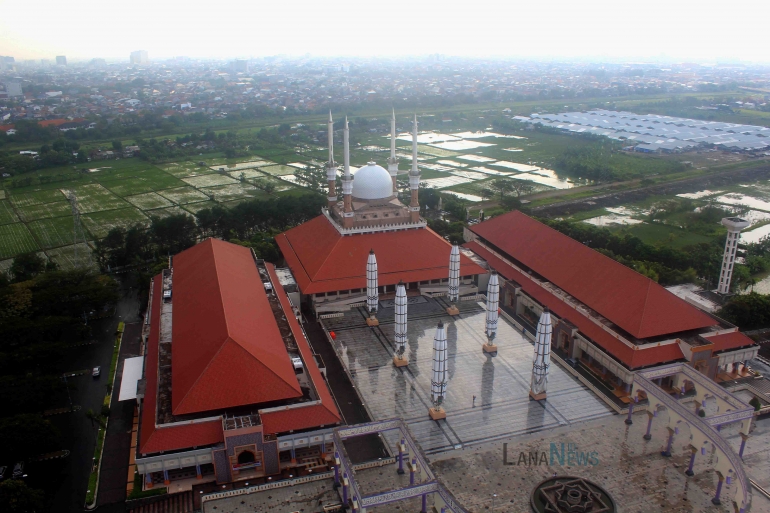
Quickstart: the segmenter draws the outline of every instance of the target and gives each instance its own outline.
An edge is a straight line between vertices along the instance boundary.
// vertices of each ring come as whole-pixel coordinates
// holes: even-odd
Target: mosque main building
[[[348,126],[345,122],[341,198],[336,195],[339,167],[333,156],[333,121],[329,118],[328,200],[320,215],[275,237],[288,269],[281,270],[257,258],[248,249],[211,238],[173,257],[169,268],[153,279],[146,320],[145,348],[133,395],[138,401],[139,427],[134,456],[137,471],[144,476],[144,486],[205,478],[221,484],[239,480],[305,476],[333,465],[333,429],[344,421],[325,378],[325,365],[310,344],[300,311],[311,311],[319,318],[364,306],[376,312],[378,301],[407,296],[481,297],[494,287],[494,323],[498,312],[526,335],[536,332],[539,319],[548,318],[551,354],[582,369],[582,379],[618,412],[630,412],[641,395],[634,387],[639,375],[660,369],[678,369],[654,377],[659,388],[677,398],[694,393],[701,378],[718,382],[746,376],[745,362],[757,355],[758,347],[737,328],[675,296],[655,282],[519,212],[503,214],[466,230],[466,243],[459,249],[430,229],[420,214],[416,116],[414,121],[408,198],[398,198],[395,115],[391,122],[391,147],[386,169],[373,162],[351,171]],[[296,283],[296,292],[284,284]]]

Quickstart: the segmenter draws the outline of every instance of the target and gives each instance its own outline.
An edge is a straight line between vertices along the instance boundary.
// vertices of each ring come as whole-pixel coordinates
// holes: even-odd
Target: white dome
[[[352,195],[355,198],[368,200],[385,199],[393,196],[393,185],[391,176],[387,170],[373,162],[367,164],[353,173],[354,175]]]

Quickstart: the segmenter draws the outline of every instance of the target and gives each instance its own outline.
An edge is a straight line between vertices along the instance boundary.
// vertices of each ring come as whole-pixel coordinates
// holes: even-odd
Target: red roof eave
[[[702,337],[707,341],[713,344],[712,352],[714,353],[731,350],[754,345],[754,341],[746,335],[738,331],[734,331],[709,337]]]
[[[473,251],[488,262],[490,266],[505,278],[517,282],[527,294],[554,312],[558,317],[563,318],[574,324],[578,329],[611,355],[631,369],[639,368],[684,359],[684,355],[677,343],[649,347],[641,349],[633,349],[614,337],[559,298],[555,296],[533,282],[531,278],[520,272],[512,266],[476,242],[470,242],[463,245]]]

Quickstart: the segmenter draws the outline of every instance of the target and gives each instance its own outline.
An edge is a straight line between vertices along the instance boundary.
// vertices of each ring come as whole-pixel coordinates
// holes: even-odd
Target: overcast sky
[[[617,0],[326,0],[221,0],[209,1],[133,0],[126,2],[95,0],[0,0],[0,55],[10,55],[18,59],[55,57],[64,54],[71,60],[101,58],[127,60],[132,50],[147,50],[151,60],[183,55],[196,58],[256,57],[277,54],[338,56],[397,56],[439,53],[451,56],[491,56],[650,60],[655,59],[713,61],[736,60],[770,63],[770,0],[644,0],[630,3]]]

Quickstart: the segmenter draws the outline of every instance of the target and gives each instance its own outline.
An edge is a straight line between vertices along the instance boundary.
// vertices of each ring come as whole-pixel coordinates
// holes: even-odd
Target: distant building
[[[149,64],[148,52],[143,50],[137,51],[131,52],[130,57],[130,64]]]
[[[249,64],[248,60],[243,59],[234,60],[231,64],[232,68],[234,72],[238,72],[249,73]]]
[[[65,66],[67,65],[67,61],[66,56],[56,56],[56,64],[61,66]]]
[[[14,97],[23,95],[21,82],[17,81],[9,81],[5,83],[5,91],[8,97]]]

